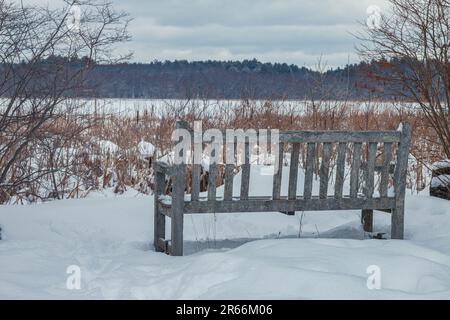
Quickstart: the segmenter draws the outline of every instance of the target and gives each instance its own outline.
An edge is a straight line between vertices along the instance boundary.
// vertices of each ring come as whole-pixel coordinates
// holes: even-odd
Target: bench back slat
[[[208,180],[208,187],[207,185],[208,193],[208,200],[215,200],[216,198],[216,184],[217,168],[217,164],[215,163],[210,163],[209,169]]]
[[[233,141],[225,141],[225,174],[224,197],[224,201],[231,201],[233,197],[233,192],[234,170],[234,166],[236,158],[235,153],[236,148],[235,145],[236,139],[233,139]]]
[[[387,197],[388,193],[389,179],[390,169],[390,165],[392,154],[392,143],[388,142],[385,142],[383,148],[383,163],[382,167],[380,183],[379,190],[381,197]]]
[[[290,163],[289,177],[288,194],[288,199],[296,199],[297,184],[298,176],[299,163],[300,147],[300,143],[293,143],[292,145]]]
[[[353,159],[351,168],[350,185],[350,198],[356,198],[358,193],[359,183],[359,176],[361,160],[361,150],[362,144],[359,142],[357,142],[353,144]]]
[[[375,167],[377,148],[377,143],[375,142],[371,142],[368,146],[368,152],[367,163],[365,173],[365,184],[364,193],[367,198],[371,198],[373,197],[374,187],[374,177]]]
[[[345,142],[341,142],[338,146],[338,150],[337,163],[336,170],[335,191],[335,198],[338,199],[342,198],[343,194],[344,177],[345,173],[345,156],[347,144]]]
[[[241,167],[242,167],[241,180],[240,199],[245,200],[247,200],[249,195],[249,191],[250,169],[250,145],[248,141],[245,142],[244,153],[244,162]]]
[[[224,196],[224,200],[229,201],[231,201],[233,196],[233,188],[234,168],[234,164],[226,164],[225,169],[225,177]]]
[[[311,199],[312,193],[312,188],[314,171],[315,153],[316,147],[315,143],[307,143],[305,170],[304,192],[303,197],[304,195],[304,199]]]
[[[197,201],[199,200],[200,186],[201,164],[196,164],[193,162],[194,163],[192,167],[192,176],[191,195],[191,200],[193,201]]]
[[[280,199],[281,185],[282,175],[283,163],[283,159],[284,143],[279,143],[278,158],[274,168],[273,185],[273,190],[272,197],[275,201],[276,200]]]
[[[329,174],[329,170],[331,151],[332,144],[329,142],[325,142],[324,144],[323,142],[322,154],[321,165],[319,174],[320,180],[320,184],[319,197],[320,199],[324,199],[327,197],[328,189]]]

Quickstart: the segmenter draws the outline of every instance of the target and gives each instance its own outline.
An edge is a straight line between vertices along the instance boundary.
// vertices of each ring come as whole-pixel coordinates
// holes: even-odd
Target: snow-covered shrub
[[[445,159],[440,161],[433,163],[431,167],[432,169],[432,178],[430,186],[430,195],[450,200],[450,159]]]

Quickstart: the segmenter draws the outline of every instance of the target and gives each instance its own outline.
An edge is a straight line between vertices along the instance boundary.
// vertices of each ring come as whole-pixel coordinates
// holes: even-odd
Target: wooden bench
[[[183,228],[184,214],[202,213],[251,212],[282,212],[291,215],[297,211],[344,210],[362,210],[361,219],[365,231],[372,232],[373,209],[391,213],[391,239],[404,239],[404,203],[410,139],[410,124],[402,123],[397,131],[280,131],[279,136],[280,159],[282,160],[283,150],[290,148],[290,164],[287,196],[281,196],[282,170],[275,170],[271,195],[266,197],[249,197],[250,176],[249,149],[247,140],[245,151],[246,162],[241,166],[241,175],[240,196],[233,197],[234,164],[226,164],[225,171],[224,197],[216,197],[216,180],[217,164],[211,163],[209,170],[207,197],[200,197],[200,175],[201,165],[192,164],[191,195],[185,198],[185,180],[186,164],[169,165],[159,161],[154,162],[155,175],[154,228],[154,242],[155,250],[177,256],[183,255]],[[299,160],[301,150],[303,150],[304,168],[303,195],[296,194],[298,180]],[[171,198],[168,202],[163,199],[167,176],[171,179],[172,187]],[[345,166],[349,164],[350,185],[348,194],[344,194]],[[318,172],[320,186],[318,195],[312,195],[314,172]],[[166,216],[171,219],[171,239],[166,241],[165,230]],[[335,172],[334,181],[334,195],[328,195],[330,172]],[[333,153],[335,161],[335,170],[330,170],[330,160]],[[186,123],[178,122],[177,127],[187,127]],[[378,190],[375,189],[376,174],[378,178]],[[388,191],[390,185],[394,187],[394,193]],[[320,158],[320,167],[314,168],[318,163]]]

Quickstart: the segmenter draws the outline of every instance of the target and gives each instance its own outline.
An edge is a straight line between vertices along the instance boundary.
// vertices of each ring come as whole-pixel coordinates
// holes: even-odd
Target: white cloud
[[[366,9],[371,5],[376,5],[387,11],[386,0],[229,0],[113,0],[115,7],[128,12],[135,18],[129,27],[133,38],[122,51],[134,50],[134,61],[147,62],[155,59],[185,59],[190,60],[213,59],[248,59],[255,58],[265,61],[295,63],[301,65],[313,66],[322,53],[331,66],[345,65],[350,55],[351,61],[357,61],[354,48],[357,42],[353,35],[360,27],[357,22],[364,22],[367,17]],[[44,3],[50,0],[27,0],[35,2]],[[62,4],[62,0],[51,0],[53,6],[58,2]]]

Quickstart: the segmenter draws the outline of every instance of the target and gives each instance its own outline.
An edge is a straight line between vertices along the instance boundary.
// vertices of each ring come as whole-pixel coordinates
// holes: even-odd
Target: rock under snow
[[[141,156],[144,157],[150,157],[154,155],[156,149],[154,145],[152,143],[141,140],[138,145],[138,150]]]

